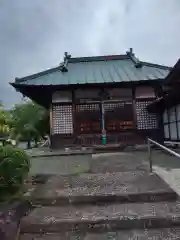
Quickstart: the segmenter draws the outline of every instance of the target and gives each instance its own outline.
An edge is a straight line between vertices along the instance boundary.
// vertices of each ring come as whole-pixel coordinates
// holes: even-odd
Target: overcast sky
[[[8,108],[19,101],[21,97],[8,83],[16,77],[21,77],[49,68],[56,66],[61,62],[65,51],[71,52],[72,57],[113,54],[124,54],[131,46],[140,60],[173,66],[180,56],[180,0],[0,0],[0,98]]]

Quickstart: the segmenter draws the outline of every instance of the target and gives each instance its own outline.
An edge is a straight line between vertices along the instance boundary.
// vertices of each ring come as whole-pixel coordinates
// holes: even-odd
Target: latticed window
[[[146,108],[148,104],[149,104],[153,101],[145,100],[136,100],[136,106],[137,122],[137,128],[141,130],[150,129],[156,129],[158,127],[157,124],[157,118],[156,114],[152,114],[148,113],[147,108]]]
[[[85,113],[89,112],[93,112],[99,110],[99,104],[93,103],[91,104],[80,104],[76,105],[76,111],[79,112],[85,112],[83,113],[87,112]]]
[[[57,105],[53,105],[52,113],[53,121],[53,134],[72,134],[73,132],[73,124],[72,109],[72,105],[67,105],[55,104]]]

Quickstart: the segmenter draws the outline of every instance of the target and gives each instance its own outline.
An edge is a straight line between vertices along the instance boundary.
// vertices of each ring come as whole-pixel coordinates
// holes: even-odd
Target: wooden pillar
[[[74,145],[77,141],[76,137],[77,139],[76,128],[76,118],[75,117],[76,113],[76,109],[75,96],[75,92],[76,91],[72,90],[72,115],[73,127],[73,131],[74,143]]]
[[[133,142],[137,142],[135,143],[138,144],[142,142],[143,142],[143,136],[142,131],[139,131],[138,127],[137,118],[137,114],[136,99],[136,87],[138,86],[134,85],[132,87],[132,103],[133,119],[134,131],[134,135],[136,140]]]
[[[137,129],[137,121],[136,106],[136,95],[135,94],[136,86],[133,86],[132,89],[132,102],[133,110],[132,108],[133,114],[134,128]]]
[[[160,134],[158,141],[162,144],[164,144],[164,137],[165,139],[164,130],[163,116],[163,112],[159,112],[155,115],[157,115],[157,125],[159,126],[157,126],[160,131],[159,135]],[[163,91],[162,86],[157,85],[155,86],[154,87],[155,97],[162,97],[163,93]]]
[[[100,102],[101,116],[101,131],[102,129],[101,134],[102,134],[101,138],[102,144],[106,144],[107,140],[106,132],[105,125],[105,115],[104,102],[102,101]]]
[[[177,137],[177,141],[178,141],[180,136],[179,135],[178,126],[177,113],[178,115],[177,110],[177,105],[173,108],[175,108],[175,115],[176,127]]]

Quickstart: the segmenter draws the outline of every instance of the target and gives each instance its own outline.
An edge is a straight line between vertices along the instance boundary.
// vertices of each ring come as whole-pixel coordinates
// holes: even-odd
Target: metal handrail
[[[153,164],[152,160],[151,147],[151,143],[152,143],[157,146],[169,153],[179,158],[180,158],[180,154],[179,154],[172,150],[168,148],[163,145],[162,145],[159,143],[149,138],[147,138],[148,154],[149,161],[150,171],[152,174],[152,162]]]

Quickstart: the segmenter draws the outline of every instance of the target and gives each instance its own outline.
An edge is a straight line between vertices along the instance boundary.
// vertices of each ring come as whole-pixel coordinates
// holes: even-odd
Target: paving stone
[[[89,233],[83,234],[73,233],[69,232],[64,234],[40,234],[42,235],[36,234],[27,234],[21,235],[19,240],[149,240],[175,240],[180,239],[180,228],[165,228],[163,229],[153,229],[135,230],[131,230],[127,231],[127,230],[115,232],[94,233]]]
[[[21,231],[24,232],[54,232],[65,231],[75,229],[83,230],[94,231],[101,229],[128,229],[148,227],[148,228],[155,227],[169,227],[178,224],[180,225],[180,202],[160,202],[158,203],[144,203],[114,204],[95,206],[97,205],[74,206],[72,205],[60,207],[40,207],[35,209],[27,216],[22,219],[21,226]]]
[[[34,194],[33,199],[34,203],[40,203],[43,205],[57,205],[73,203],[89,203],[117,201],[126,202],[135,202],[139,201],[143,202],[152,201],[175,200],[177,195],[164,181],[155,174],[149,174],[145,172],[124,172],[126,173],[119,172],[121,173],[105,174],[82,174],[79,176],[62,177],[60,176],[51,177],[45,186],[38,188]]]

